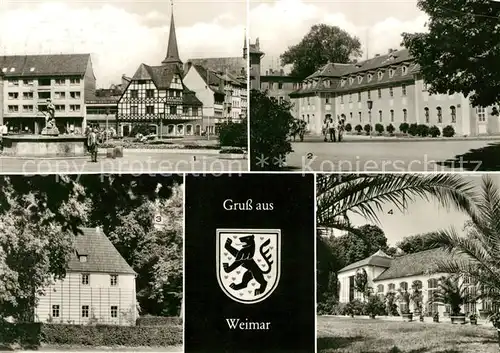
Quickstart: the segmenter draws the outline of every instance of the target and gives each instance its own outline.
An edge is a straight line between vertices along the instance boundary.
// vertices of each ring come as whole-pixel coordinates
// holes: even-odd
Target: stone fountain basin
[[[44,135],[3,135],[3,155],[9,156],[30,157],[67,157],[84,156],[86,152],[85,142],[87,137],[80,135],[60,135],[56,136]]]

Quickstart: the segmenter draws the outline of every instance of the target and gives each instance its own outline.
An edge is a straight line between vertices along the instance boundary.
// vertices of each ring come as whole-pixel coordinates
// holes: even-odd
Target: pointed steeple
[[[247,59],[247,49],[248,51],[247,45],[247,41],[246,30],[245,28],[244,38],[243,55],[243,59]]]
[[[171,16],[170,27],[169,38],[168,43],[167,54],[165,58],[162,62],[162,64],[169,64],[174,63],[178,64],[182,67],[182,62],[179,57],[179,54],[177,42],[175,27],[173,11],[173,1],[171,0]]]

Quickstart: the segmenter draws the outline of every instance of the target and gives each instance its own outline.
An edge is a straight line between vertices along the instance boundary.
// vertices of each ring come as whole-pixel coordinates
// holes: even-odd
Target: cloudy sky
[[[0,0],[0,55],[48,53],[91,53],[98,87],[108,87],[112,83],[119,83],[122,74],[132,75],[141,63],[159,65],[166,55],[170,21],[171,7],[169,0],[78,0],[42,1]],[[244,1],[174,0],[174,11],[178,42],[181,60],[186,61],[190,58],[209,57],[241,56],[247,19],[247,6]]]
[[[417,0],[332,0],[324,1],[290,0],[265,1],[251,0],[250,19],[251,26],[249,30],[252,42],[259,36],[262,51],[266,53],[263,62],[263,70],[277,66],[279,55],[285,51],[289,46],[297,44],[314,24],[324,23],[330,25],[336,25],[359,38],[363,46],[364,55],[366,55],[367,47],[369,56],[386,53],[391,48],[397,49],[401,45],[401,32],[412,32],[423,31],[427,16],[416,7]]]
[[[420,200],[409,206],[405,213],[401,213],[395,208],[389,206],[385,208],[383,212],[378,213],[380,220],[379,226],[383,229],[390,245],[394,245],[403,238],[410,235],[430,232],[442,229],[449,229],[452,225],[459,231],[461,231],[465,222],[468,218],[462,213],[454,210],[447,210],[442,207],[436,202],[428,202]],[[482,181],[482,175],[473,175],[475,176],[463,175],[466,179],[475,185],[480,188]],[[360,225],[368,223],[364,218],[354,215],[351,220],[353,224]],[[490,174],[490,176],[500,188],[500,174]],[[388,214],[392,208],[394,214]]]

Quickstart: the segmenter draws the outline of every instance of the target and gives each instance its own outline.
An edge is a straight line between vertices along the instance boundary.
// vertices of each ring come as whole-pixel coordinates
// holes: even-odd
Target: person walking
[[[329,127],[328,131],[330,139],[330,142],[336,142],[335,126],[334,124],[333,117],[332,119],[330,116],[328,125]]]
[[[91,155],[91,162],[97,162],[98,142],[97,129],[92,129],[88,135],[87,142],[88,147]]]

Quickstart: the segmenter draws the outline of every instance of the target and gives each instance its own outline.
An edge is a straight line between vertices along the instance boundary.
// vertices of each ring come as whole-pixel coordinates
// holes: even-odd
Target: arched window
[[[405,122],[406,124],[407,120],[407,109],[403,109],[403,122]]]
[[[384,286],[381,284],[380,283],[377,287],[377,292],[379,293],[383,293],[384,291]]]
[[[450,108],[451,114],[451,123],[456,123],[456,110],[455,106],[451,106]]]
[[[381,80],[383,76],[383,72],[381,71],[379,71],[378,74],[378,79]]]
[[[429,109],[430,108],[426,107],[424,108],[425,118],[426,123],[429,123],[430,121]]]
[[[427,288],[428,286],[427,294],[428,302],[427,307],[427,311],[431,313],[436,313],[438,310],[438,303],[432,303],[432,299],[437,291],[438,289],[438,279],[434,278],[432,278],[427,281]]]
[[[399,284],[399,288],[404,291],[407,291],[408,289],[408,283],[406,282],[402,282]]]
[[[390,283],[389,285],[388,283],[388,291],[393,292],[396,290],[395,285],[394,283]]]
[[[438,123],[442,123],[442,109],[441,107],[437,107],[437,117]]]
[[[390,110],[391,122],[394,122],[394,110]]]
[[[415,280],[412,284],[412,289],[422,289],[423,287],[423,285],[421,281],[419,280]]]
[[[382,110],[379,110],[379,122],[382,122],[383,120],[383,115]]]

